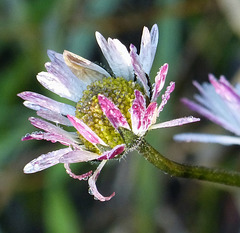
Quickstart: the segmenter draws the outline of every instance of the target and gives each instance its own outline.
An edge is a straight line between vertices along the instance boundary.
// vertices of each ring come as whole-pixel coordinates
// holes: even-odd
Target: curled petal
[[[220,135],[208,134],[188,133],[184,133],[182,134],[178,134],[174,136],[174,140],[178,141],[193,142],[213,143],[216,143],[228,146],[229,145],[240,145],[240,139],[239,137]]]
[[[33,173],[38,172],[42,170],[46,169],[59,163],[59,158],[65,154],[71,151],[71,148],[64,148],[66,149],[62,149],[55,151],[50,152],[46,154],[43,154],[37,158],[28,163],[24,168],[24,173]]]
[[[155,85],[153,90],[153,94],[152,97],[151,102],[155,102],[157,99],[165,83],[166,76],[168,71],[168,65],[167,63],[163,65],[160,69],[156,77],[155,78]]]
[[[170,82],[170,84],[167,88],[165,92],[162,96],[162,101],[159,107],[158,108],[158,113],[160,113],[163,109],[170,97],[170,95],[173,91],[175,87],[175,83],[174,82]]]
[[[121,112],[113,102],[103,95],[99,94],[98,96],[98,100],[100,105],[103,112],[111,123],[115,129],[118,129],[118,127],[123,127],[129,129],[131,129],[130,128],[125,117],[123,116]]]
[[[131,44],[130,47],[130,54],[132,63],[135,73],[137,76],[137,77],[142,84],[144,88],[147,95],[150,96],[150,89],[148,85],[148,80],[140,62],[139,57],[137,53],[137,50],[135,46]]]
[[[75,179],[81,180],[85,180],[89,178],[88,177],[92,175],[92,171],[90,171],[81,175],[77,175],[72,172],[69,166],[69,164],[65,163],[64,166],[66,170],[67,174],[69,174],[69,176]]]
[[[87,126],[84,122],[77,118],[73,116],[69,115],[67,115],[68,119],[70,120],[73,125],[83,137],[91,143],[95,145],[98,144],[106,145],[100,137],[98,137],[96,133],[92,131],[90,127]]]
[[[59,162],[62,163],[66,163],[70,164],[71,163],[86,162],[91,161],[97,159],[97,158],[99,155],[95,153],[89,151],[83,150],[73,150],[69,152],[64,154],[60,159],[59,157]]]
[[[96,159],[101,160],[105,160],[112,159],[116,156],[122,153],[123,153],[124,149],[125,149],[125,145],[123,144],[115,146],[112,150],[104,152],[104,153]]]
[[[166,128],[170,127],[179,126],[186,124],[195,122],[200,121],[200,118],[196,118],[192,116],[188,117],[185,117],[172,120],[157,124],[151,126],[150,129],[162,128]]]
[[[89,185],[89,193],[93,195],[96,200],[102,201],[106,201],[110,200],[114,195],[115,197],[115,192],[110,195],[111,196],[105,197],[99,193],[99,192],[96,186],[96,182],[99,175],[101,171],[107,160],[103,160],[99,165],[92,176],[90,177],[88,181]]]
[[[144,97],[140,91],[136,90],[135,91],[135,98],[130,109],[131,116],[132,128],[133,132],[137,135],[141,130],[143,126],[143,118],[145,114],[146,108],[146,102]]]

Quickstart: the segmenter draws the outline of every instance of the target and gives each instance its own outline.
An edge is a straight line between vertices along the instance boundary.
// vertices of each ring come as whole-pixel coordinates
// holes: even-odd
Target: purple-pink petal
[[[179,126],[186,124],[195,122],[200,121],[200,118],[196,118],[192,116],[188,116],[190,117],[185,117],[172,120],[164,122],[157,124],[154,125],[149,128],[152,129],[161,128],[165,128]]]
[[[157,109],[157,103],[155,102],[151,102],[153,103],[150,103],[145,112],[145,114],[143,118],[144,131],[147,131],[150,126],[155,123],[156,119],[157,115],[156,117],[157,111],[156,113]]]
[[[130,128],[125,117],[123,116],[121,112],[118,108],[113,102],[103,95],[99,94],[98,96],[98,100],[100,105],[103,112],[106,116],[115,129],[119,129],[117,128],[122,127],[129,129],[131,129]]]
[[[24,173],[33,173],[38,172],[42,170],[46,169],[59,163],[59,158],[65,154],[71,151],[71,148],[65,148],[59,150],[50,152],[46,154],[43,154],[37,158],[28,163],[24,168]]]
[[[123,144],[115,146],[112,150],[104,152],[104,153],[96,159],[100,160],[105,160],[112,159],[116,156],[124,152],[125,146],[126,145]]]
[[[73,125],[82,136],[91,143],[95,145],[95,144],[99,144],[106,145],[100,137],[89,127],[81,120],[73,116],[69,115],[67,115],[68,119],[70,120]]]
[[[103,201],[109,201],[114,195],[115,197],[115,192],[110,195],[111,196],[106,197],[100,194],[96,186],[96,182],[99,175],[101,171],[107,160],[103,160],[99,165],[92,176],[90,177],[88,181],[89,185],[89,193],[93,195],[96,200]]]
[[[155,102],[157,99],[165,83],[166,76],[167,76],[168,69],[168,65],[167,63],[163,65],[160,69],[156,77],[155,78],[155,85],[153,90],[153,94],[152,97],[151,102]]]

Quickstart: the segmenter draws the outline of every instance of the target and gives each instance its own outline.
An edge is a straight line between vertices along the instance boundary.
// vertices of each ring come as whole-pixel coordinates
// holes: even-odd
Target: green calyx
[[[102,80],[91,83],[83,93],[81,100],[77,103],[76,110],[76,117],[82,120],[86,124],[107,144],[112,148],[119,144],[123,144],[124,142],[121,136],[117,130],[113,127],[106,116],[104,115],[98,102],[98,94],[101,94],[108,98],[119,108],[121,112],[124,116],[129,124],[131,126],[131,119],[130,115],[129,110],[135,97],[134,90],[137,89],[142,92],[140,85],[132,81],[128,81],[120,77],[116,78],[110,77],[108,78],[103,78]],[[86,148],[93,152],[101,154],[101,151],[85,139],[79,134],[80,139],[82,140]]]

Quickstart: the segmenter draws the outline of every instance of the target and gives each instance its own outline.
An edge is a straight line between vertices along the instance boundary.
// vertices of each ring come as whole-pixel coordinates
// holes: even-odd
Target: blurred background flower
[[[239,17],[240,7],[239,0],[151,0],[147,1],[143,0],[40,0],[1,0],[0,5],[0,94],[0,131],[0,232],[13,233],[47,232],[51,233],[80,232],[165,232],[169,233],[190,232],[203,233],[225,232],[234,233],[240,230],[240,190],[204,182],[173,178],[162,173],[136,153],[129,154],[120,164],[114,161],[100,174],[105,179],[100,179],[98,185],[100,191],[115,190],[117,194],[109,203],[96,202],[85,191],[88,184],[71,179],[60,165],[48,170],[30,176],[24,175],[22,169],[27,162],[39,155],[53,149],[51,142],[20,142],[21,137],[35,128],[28,123],[27,118],[33,115],[33,111],[23,108],[21,99],[15,95],[25,89],[50,95],[38,82],[35,77],[38,72],[45,70],[44,63],[48,60],[46,50],[51,49],[61,53],[66,49],[92,61],[102,61],[102,66],[107,67],[95,41],[94,31],[100,31],[106,37],[119,38],[128,48],[130,43],[139,45],[143,26],[151,27],[154,23],[158,24],[160,33],[159,44],[152,70],[151,78],[155,77],[159,67],[165,63],[169,64],[168,80],[176,81],[176,88],[168,104],[161,115],[161,121],[193,113],[180,103],[180,98],[185,96],[191,98],[195,90],[192,85],[192,80],[196,80],[200,83],[207,80],[208,73],[214,73],[217,77],[221,74],[234,79],[228,80],[233,84],[240,81],[240,22]],[[172,140],[173,134],[189,131],[215,133],[222,133],[223,129],[204,119],[199,123],[176,128],[153,131],[148,134],[148,141],[164,155],[176,161],[208,166],[227,167],[234,170],[240,170],[239,150],[238,146],[226,147],[214,144],[186,143],[177,143]],[[73,168],[74,172],[91,169],[93,165],[76,164]],[[53,94],[54,99],[59,98]]]

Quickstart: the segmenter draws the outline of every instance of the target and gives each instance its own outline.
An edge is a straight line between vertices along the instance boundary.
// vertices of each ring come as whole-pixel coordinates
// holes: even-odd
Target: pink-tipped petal
[[[50,152],[46,154],[43,154],[37,158],[28,163],[24,168],[24,173],[28,174],[29,173],[33,173],[38,172],[42,170],[46,169],[59,163],[59,158],[65,154],[71,151],[71,148],[64,148],[66,149],[62,149],[55,151]]]
[[[158,113],[160,113],[163,109],[170,97],[170,95],[173,91],[175,87],[175,83],[174,82],[170,82],[170,83],[165,92],[162,96],[162,101],[159,107],[158,108]]]
[[[96,159],[100,160],[105,160],[112,159],[116,156],[124,152],[125,146],[126,145],[123,144],[115,146],[112,150],[104,152],[104,153]]]
[[[135,91],[135,98],[130,109],[131,116],[132,128],[133,132],[137,135],[141,130],[143,126],[143,118],[145,114],[146,108],[146,102],[144,97],[140,91],[136,90]]]
[[[71,177],[75,179],[77,179],[81,181],[81,180],[85,180],[89,178],[88,177],[92,175],[92,171],[90,171],[86,173],[79,175],[74,174],[71,170],[69,166],[69,164],[65,163],[64,166],[66,170],[66,173]]]
[[[185,117],[172,120],[157,124],[151,126],[150,129],[165,128],[179,126],[186,124],[195,122],[200,121],[200,118],[196,118],[192,116],[188,117]]]
[[[115,129],[119,129],[117,128],[122,127],[129,129],[131,129],[130,128],[125,117],[123,116],[121,112],[113,102],[103,95],[99,94],[98,96],[98,100],[100,105],[103,112],[106,116]]]
[[[59,162],[62,163],[69,163],[67,164],[73,163],[86,162],[91,161],[97,159],[99,155],[95,153],[89,151],[83,150],[73,150],[65,154],[60,158],[59,157]]]
[[[100,194],[96,186],[96,182],[99,175],[101,171],[107,160],[103,160],[99,165],[92,176],[90,177],[88,181],[89,185],[89,193],[93,195],[96,200],[103,201],[109,201],[114,195],[115,197],[115,192],[110,195],[111,196],[106,197]]]
[[[148,96],[150,96],[149,88],[148,83],[148,81],[144,70],[143,69],[139,59],[139,57],[137,53],[137,50],[135,46],[131,44],[130,47],[130,52],[131,60],[135,73],[137,76],[137,77],[142,84]]]
[[[73,116],[69,115],[67,115],[68,119],[70,120],[73,125],[82,136],[91,143],[95,145],[98,144],[106,145],[100,137],[98,137],[96,133],[92,131],[90,127],[87,126],[84,122],[77,118]]]
[[[166,76],[168,71],[168,65],[167,63],[163,65],[160,69],[156,77],[155,78],[155,85],[153,90],[153,94],[152,97],[151,102],[155,102],[157,99],[165,83]]]
[[[143,133],[145,133],[151,125],[155,123],[156,122],[157,114],[157,103],[155,102],[151,103],[150,103],[146,110],[145,114],[143,119],[144,125]]]

